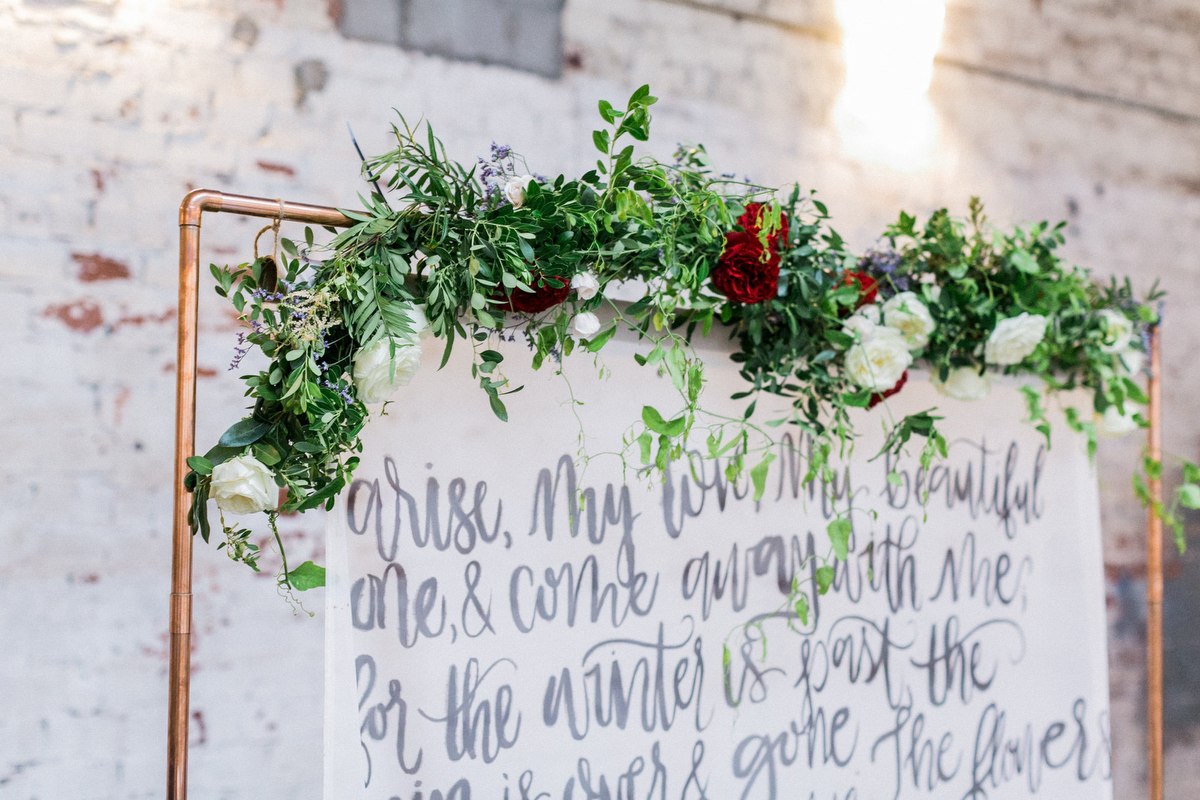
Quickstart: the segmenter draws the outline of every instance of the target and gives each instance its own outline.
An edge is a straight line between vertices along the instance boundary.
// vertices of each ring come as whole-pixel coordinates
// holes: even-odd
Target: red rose
[[[761,303],[777,296],[780,265],[779,244],[786,243],[789,228],[787,218],[782,216],[780,229],[767,237],[767,245],[765,249],[759,237],[766,207],[763,203],[748,203],[736,223],[744,230],[726,233],[725,249],[711,275],[712,285],[729,299],[745,304]]]
[[[864,305],[872,303],[876,300],[878,292],[878,283],[877,279],[862,271],[847,271],[843,276],[841,283],[848,286],[857,286],[859,290],[859,299],[855,306],[856,309]]]
[[[502,310],[530,314],[537,314],[565,301],[570,291],[569,283],[565,279],[554,276],[544,276],[536,274],[532,284],[533,292],[527,292],[515,287],[509,296],[499,295],[494,298]]]
[[[882,393],[876,393],[872,394],[868,405],[868,409],[873,408],[886,399],[898,393],[904,386],[907,380],[907,371],[905,371],[895,385]]]
[[[743,213],[737,220],[739,227],[757,237],[762,227],[767,206],[762,203],[755,202],[747,204]],[[786,215],[781,215],[781,224],[779,229],[768,236],[768,246],[773,252],[778,252],[781,240],[785,245],[788,241],[789,221]]]
[[[726,234],[725,249],[711,275],[712,285],[729,299],[744,304],[756,304],[776,297],[780,270],[780,256],[772,250],[764,250],[755,233],[736,231]]]

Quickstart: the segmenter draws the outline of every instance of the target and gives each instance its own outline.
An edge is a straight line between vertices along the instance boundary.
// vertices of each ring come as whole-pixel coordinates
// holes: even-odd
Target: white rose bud
[[[221,510],[239,515],[255,513],[275,508],[278,504],[279,490],[271,470],[252,456],[242,455],[228,460],[214,466],[211,475],[210,496]]]
[[[1019,316],[1000,320],[986,342],[984,353],[986,363],[998,365],[1010,365],[1019,363],[1032,354],[1045,335],[1047,323],[1046,317],[1023,312]]]
[[[600,322],[597,316],[590,312],[581,312],[575,316],[573,324],[574,331],[580,336],[585,338],[590,337],[599,331],[600,327]]]
[[[938,381],[936,373],[931,381],[939,393],[952,398],[964,401],[977,401],[986,398],[990,392],[991,388],[990,378],[986,374],[980,375],[977,369],[970,367],[952,368],[945,382]]]
[[[506,198],[513,206],[519,208],[526,202],[526,191],[530,182],[534,180],[532,176],[527,174],[522,176],[510,178],[506,183],[503,190]]]
[[[1115,405],[1108,406],[1103,414],[1096,414],[1094,418],[1097,434],[1103,437],[1120,437],[1139,430],[1140,426],[1133,416],[1141,408],[1128,400],[1124,404],[1125,412],[1123,415]]]
[[[877,327],[874,333],[852,346],[847,352],[844,365],[847,376],[857,385],[875,391],[885,391],[893,387],[912,363],[913,359],[906,340],[899,331],[886,327]]]
[[[575,275],[571,281],[570,287],[575,290],[578,297],[583,300],[587,300],[592,298],[599,292],[600,286],[598,279],[592,272],[583,272]]]
[[[410,383],[420,366],[421,347],[418,343],[395,339],[394,376],[392,370],[391,339],[383,338],[360,350],[353,359],[353,378],[358,398],[366,403],[380,403],[389,399],[399,387]]]
[[[937,326],[926,305],[914,293],[905,291],[897,294],[883,304],[883,320],[885,325],[900,331],[908,343],[909,349],[915,351],[923,349],[928,344],[930,336]]]
[[[1133,335],[1133,324],[1124,314],[1112,309],[1104,309],[1099,312],[1105,332],[1104,343],[1099,347],[1104,353],[1116,353],[1128,349]]]

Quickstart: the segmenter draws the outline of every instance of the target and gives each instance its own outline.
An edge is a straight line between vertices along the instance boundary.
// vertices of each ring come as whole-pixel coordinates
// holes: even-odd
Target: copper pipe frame
[[[178,317],[172,578],[170,601],[170,661],[168,739],[168,800],[186,800],[189,721],[191,621],[192,539],[187,518],[192,498],[182,483],[189,469],[185,461],[194,453],[199,257],[199,235],[202,212],[212,211],[338,227],[353,225],[353,221],[334,208],[230,194],[200,188],[186,195],[180,207],[180,259]],[[1163,570],[1162,521],[1151,504],[1147,522],[1147,621],[1148,771],[1150,800],[1163,800],[1163,635],[1162,620]],[[1158,327],[1150,329],[1150,355],[1148,455],[1161,461],[1161,359]],[[1161,480],[1152,479],[1147,483],[1152,501],[1162,502]]]
[[[1164,800],[1163,734],[1163,593],[1164,589],[1163,568],[1163,522],[1156,510],[1156,504],[1161,504],[1163,497],[1161,479],[1152,478],[1147,481],[1151,500],[1147,520],[1147,732],[1149,800]],[[1161,413],[1161,362],[1159,329],[1156,325],[1150,329],[1150,376],[1148,386],[1148,457],[1160,463],[1162,458]]]
[[[168,725],[168,800],[186,800],[189,723],[190,664],[192,606],[192,538],[188,521],[191,498],[183,483],[188,472],[187,459],[194,454],[199,263],[199,236],[202,212],[212,211],[338,227],[350,226],[354,222],[336,209],[271,199],[227,194],[217,191],[198,189],[187,194],[180,206],[180,269],[179,276],[173,527],[170,609],[170,659]]]

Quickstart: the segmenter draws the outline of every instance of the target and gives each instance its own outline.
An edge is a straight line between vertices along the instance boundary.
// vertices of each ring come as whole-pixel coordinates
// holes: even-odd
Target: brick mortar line
[[[935,59],[936,65],[960,70],[969,74],[981,76],[1079,100],[1153,115],[1170,122],[1188,125],[1200,125],[1200,114],[1193,114],[1100,92],[1067,85],[939,55]],[[744,12],[722,6],[718,3],[701,0],[653,0],[659,3],[678,6],[726,17],[735,21],[752,23],[839,46],[842,38],[839,31],[807,26],[752,12]]]

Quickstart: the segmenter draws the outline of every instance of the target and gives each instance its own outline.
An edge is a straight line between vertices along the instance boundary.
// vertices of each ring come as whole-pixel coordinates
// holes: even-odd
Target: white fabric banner
[[[722,476],[725,458],[673,465],[668,482],[639,477],[608,455],[648,403],[671,415],[678,408],[669,382],[632,363],[633,342],[612,341],[600,362],[581,354],[565,360],[566,378],[526,370],[527,354],[520,340],[506,344],[505,373],[525,390],[508,398],[510,423],[494,420],[460,350],[439,373],[440,347],[427,348],[422,372],[368,430],[356,482],[329,516],[326,797],[393,800],[659,800],[947,798],[1111,798],[1105,608],[1096,478],[1080,442],[1053,410],[1053,448],[1023,420],[1025,403],[1014,385],[997,385],[989,399],[972,405],[944,398],[915,373],[898,397],[856,419],[862,438],[833,488],[835,501],[822,500],[820,486],[801,486],[807,443],[790,433],[770,469],[765,497],[754,503],[747,476],[732,485]],[[935,406],[942,413],[951,456],[927,475],[919,473],[915,452],[897,464],[871,459],[882,442],[880,419]],[[825,528],[834,511],[853,505],[851,552],[826,596],[812,591],[813,556],[831,552]],[[746,403],[726,400],[744,386],[725,350],[706,350],[706,406],[741,416]],[[806,625],[784,604],[794,575],[802,581],[812,609]],[[582,472],[576,465],[581,425],[592,460]],[[771,418],[761,401],[754,420]],[[901,485],[885,480],[894,467]]]

